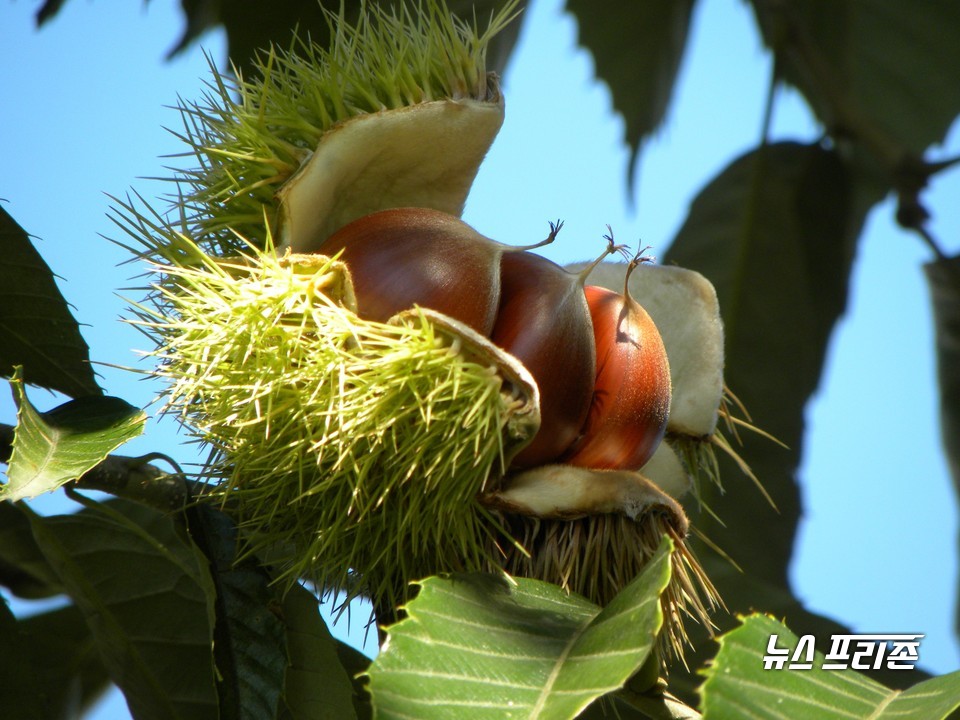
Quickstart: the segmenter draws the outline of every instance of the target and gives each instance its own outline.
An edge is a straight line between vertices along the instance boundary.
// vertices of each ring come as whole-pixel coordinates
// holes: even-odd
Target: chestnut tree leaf
[[[29,599],[45,598],[62,593],[62,586],[34,540],[29,519],[25,511],[20,505],[8,502],[0,502],[0,584],[17,597]]]
[[[18,369],[11,381],[15,400],[18,406],[18,420],[5,484],[0,487],[0,500],[17,501],[49,492],[81,476],[96,465],[121,444],[141,434],[146,421],[146,414],[119,398],[107,396],[91,396],[67,402],[45,413],[37,412],[26,396],[23,382]]]
[[[943,720],[960,706],[960,671],[920,682],[905,691],[892,690],[853,670],[822,670],[824,655],[816,652],[812,669],[802,671],[785,669],[764,669],[763,658],[772,635],[778,635],[776,643],[779,648],[797,648],[798,638],[789,629],[769,616],[755,614],[742,619],[742,626],[720,637],[720,649],[714,661],[706,670],[707,679],[702,689],[704,718],[748,717],[754,720],[815,717],[819,720],[883,720],[895,718],[922,718],[926,720]]]
[[[289,658],[284,681],[284,698],[289,720],[349,720],[357,718],[354,687],[337,654],[336,644],[319,612],[317,597],[298,584],[288,592],[283,602],[283,616],[286,627]]]
[[[700,528],[750,574],[785,588],[800,506],[794,475],[802,450],[805,404],[819,382],[828,338],[845,305],[855,241],[862,219],[853,212],[851,182],[839,155],[818,146],[786,142],[761,147],[736,159],[700,192],[664,260],[702,273],[715,285],[725,328],[726,360],[725,382],[750,411],[755,425],[784,442],[789,449],[745,432],[742,454],[774,499],[777,511],[734,469],[725,474],[729,493],[712,492],[706,501],[727,526],[701,517]],[[728,605],[732,599],[720,589]]]
[[[43,720],[52,716],[47,711],[43,690],[36,670],[28,660],[30,656],[30,642],[4,598],[0,595],[0,648],[4,648],[0,655],[0,677],[4,678],[0,685],[0,709],[8,720]]]
[[[658,128],[666,116],[687,42],[694,0],[646,0],[642,2],[623,3],[598,11],[597,4],[588,0],[567,0],[566,8],[577,18],[579,44],[588,50],[594,58],[596,76],[610,87],[614,108],[624,117],[628,144],[631,149],[629,184],[633,184],[635,160],[643,141]]]
[[[726,494],[705,484],[705,502],[721,521],[692,509],[698,528],[744,569],[742,574],[706,546],[693,540],[702,563],[732,612],[746,613],[755,608],[781,613],[800,632],[828,637],[830,632],[843,632],[842,626],[805,610],[790,589],[787,573],[792,555],[800,509],[795,475],[803,450],[805,405],[820,381],[829,336],[845,308],[852,259],[863,219],[876,195],[853,181],[837,153],[815,145],[784,142],[758,148],[734,160],[700,192],[664,261],[702,272],[716,287],[726,332],[726,383],[750,411],[755,425],[787,444],[787,449],[748,431],[740,431],[744,444],[738,451],[776,502],[776,511],[730,460],[720,458]],[[671,688],[690,702],[699,679],[677,668],[671,675]],[[714,648],[696,627],[691,667],[701,666]],[[902,673],[880,672],[876,678],[893,687],[903,682]],[[721,629],[730,629],[734,619],[720,614],[716,620]]]
[[[0,260],[0,374],[10,378],[16,365],[24,366],[23,376],[26,383],[61,392],[71,397],[102,394],[89,361],[89,351],[67,303],[57,287],[52,271],[34,247],[26,233],[4,208],[0,206],[0,246],[4,247]]]
[[[376,718],[496,718],[509,716],[546,719],[573,718],[597,698],[621,687],[649,656],[663,620],[659,599],[669,580],[671,543],[666,537],[645,570],[604,609],[542,581],[519,578],[511,582],[491,575],[459,574],[422,580],[418,596],[404,607],[408,617],[388,629],[388,639],[369,671],[369,686]]]
[[[214,592],[206,558],[185,538],[171,517],[147,507],[124,501],[111,501],[109,505],[90,503],[87,512],[46,517],[30,514],[36,541],[85,619],[105,667],[124,694],[132,714],[138,720],[205,720],[219,715],[213,661]]]
[[[284,624],[278,614],[279,601],[277,588],[271,587],[269,574],[253,559],[237,560],[237,528],[225,514],[207,505],[201,504],[187,510],[190,536],[210,562],[211,578],[217,595],[217,616],[214,634],[214,653],[219,680],[218,687],[221,717],[242,720],[276,720],[282,689],[281,681],[287,662],[287,647]]]
[[[937,367],[939,385],[941,434],[955,488],[960,492],[960,256],[940,259],[927,264],[925,270],[932,300],[936,335]],[[960,614],[954,622],[960,629]]]
[[[45,717],[56,718],[80,717],[109,687],[110,679],[97,650],[89,626],[75,605],[70,605],[57,609],[20,619],[19,625],[26,642],[26,650],[19,658],[38,679],[44,691]],[[3,674],[6,683],[10,677]]]
[[[861,121],[887,135],[908,150],[919,153],[932,144],[941,141],[960,110],[960,85],[953,80],[960,72],[960,45],[956,41],[956,31],[960,24],[960,5],[952,0],[930,0],[920,3],[879,2],[868,0],[799,0],[788,3],[752,0],[765,42],[774,50],[782,78],[799,88],[821,120],[831,127],[838,121],[835,110],[840,103],[861,117]]]
[[[328,46],[330,39],[330,27],[322,8],[342,14],[348,23],[355,23],[361,7],[360,0],[305,2],[301,0],[274,0],[270,5],[270,11],[265,13],[262,5],[241,0],[186,0],[182,3],[186,21],[184,33],[168,56],[172,57],[188,47],[207,30],[222,25],[226,33],[230,61],[245,71],[252,68],[255,54],[270,46],[289,47],[295,28],[300,37],[309,37],[321,46]],[[474,16],[482,23],[508,0],[447,0],[447,6],[453,14],[466,21],[472,21]],[[490,61],[490,70],[502,72],[519,32],[519,22],[514,22],[492,42],[488,54]],[[376,4],[394,6],[399,3],[377,0]]]
[[[937,364],[940,394],[941,431],[950,469],[956,489],[960,490],[960,255],[950,258],[944,258],[927,264],[924,268],[929,286],[933,305],[936,334]]]

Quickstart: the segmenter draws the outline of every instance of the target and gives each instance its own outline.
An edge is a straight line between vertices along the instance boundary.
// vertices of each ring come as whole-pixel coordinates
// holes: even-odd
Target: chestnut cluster
[[[529,250],[552,241],[561,226],[553,224],[547,241],[525,248],[511,247],[489,239],[453,215],[425,208],[396,208],[367,215],[344,226],[325,241],[318,251],[333,257],[338,252],[351,271],[359,316],[381,322],[416,305],[449,315],[472,328],[521,361],[537,382],[541,403],[541,427],[530,443],[513,458],[512,467],[523,468],[558,463],[590,468],[637,470],[649,460],[664,435],[671,398],[670,374],[664,344],[650,316],[630,295],[625,282],[622,294],[584,284],[593,265],[577,275]],[[640,260],[635,257],[626,278]]]

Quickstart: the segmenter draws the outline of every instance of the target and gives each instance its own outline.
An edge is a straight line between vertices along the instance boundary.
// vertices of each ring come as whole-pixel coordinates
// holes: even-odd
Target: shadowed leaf
[[[60,594],[63,590],[59,580],[34,540],[29,519],[20,505],[7,502],[0,502],[0,584],[18,597],[30,599],[38,599]]]
[[[936,335],[937,365],[940,396],[940,415],[942,439],[955,489],[960,493],[960,256],[943,259],[927,264],[925,268],[933,305]],[[960,614],[954,624],[960,631]]]
[[[635,159],[644,140],[660,126],[666,115],[686,46],[694,0],[653,0],[618,4],[614,12],[606,8],[599,12],[596,4],[587,0],[567,0],[567,8],[577,18],[579,43],[593,55],[597,77],[610,87],[615,108],[625,119],[627,140],[631,150],[629,184],[633,184]]]
[[[65,300],[56,285],[53,273],[33,246],[27,234],[5,210],[0,206],[0,247],[4,248],[0,260],[0,374],[9,378],[17,364],[24,367],[23,375],[26,383],[58,391],[72,397],[101,394],[89,361],[88,348]]]
[[[746,432],[741,453],[777,504],[777,513],[729,460],[720,461],[726,494],[707,486],[706,502],[726,526],[702,512],[694,523],[744,569],[743,575],[709,549],[696,543],[702,563],[732,612],[746,613],[755,608],[786,613],[788,622],[804,633],[840,626],[805,611],[789,589],[787,571],[792,555],[800,509],[795,474],[803,450],[805,405],[818,384],[831,331],[844,310],[856,239],[873,195],[852,183],[838,155],[815,145],[781,143],[754,150],[735,160],[700,192],[664,261],[702,272],[716,287],[726,332],[726,381],[752,414],[754,424],[785,442],[789,450]],[[670,686],[688,701],[694,701],[693,689],[700,681],[676,669]],[[700,632],[691,666],[701,666],[714,648]],[[722,630],[731,627],[732,617],[716,619]]]
[[[212,579],[216,592],[217,616],[214,639],[221,717],[234,717],[240,720],[274,720],[277,716],[282,689],[280,681],[288,660],[283,623],[278,616],[277,589],[270,586],[270,579],[265,570],[253,561],[236,562],[236,527],[225,514],[203,504],[188,510],[191,537],[209,560]]]
[[[784,143],[761,148],[737,159],[700,193],[664,261],[702,272],[716,288],[726,332],[726,383],[743,401],[758,426],[786,443],[789,450],[763,439],[748,437],[742,454],[774,498],[779,514],[734,470],[726,472],[728,494],[708,497],[707,502],[728,527],[724,528],[704,516],[698,525],[751,575],[785,586],[799,512],[798,494],[793,475],[802,451],[804,405],[818,384],[830,331],[845,308],[848,280],[860,218],[850,216],[851,187],[843,165],[834,153],[812,145]],[[737,609],[737,600],[721,588],[721,595]]]
[[[205,558],[191,545],[186,542],[171,519],[155,511],[128,502],[114,501],[109,507],[91,505],[90,512],[47,517],[31,516],[35,539],[88,623],[104,664],[124,694],[136,720],[207,720],[218,715],[212,655],[213,591]]]
[[[30,642],[17,620],[9,608],[4,598],[0,596],[0,646],[3,650],[0,654],[0,677],[4,678],[0,685],[0,705],[4,718],[11,720],[45,720],[49,717],[45,703],[39,677],[29,661],[30,653]]]
[[[284,696],[290,720],[349,720],[357,717],[354,707],[354,688],[337,654],[336,644],[319,612],[318,602],[313,594],[298,585],[288,592],[283,602],[283,614],[286,625],[289,659],[284,682]]]
[[[20,620],[20,627],[28,643],[30,664],[44,689],[46,717],[66,718],[79,717],[108,689],[110,678],[101,660],[89,628],[82,615],[75,606],[69,606]]]
[[[752,0],[766,43],[774,49],[782,77],[800,89],[822,121],[831,127],[843,119],[835,114],[840,104],[862,118],[869,126],[889,135],[907,149],[919,153],[932,144],[941,141],[960,109],[960,85],[953,80],[960,72],[960,46],[955,39],[960,22],[960,5],[950,0],[932,0],[921,3],[897,3],[856,0],[803,0],[787,3],[770,0]],[[841,133],[854,128],[840,127]]]

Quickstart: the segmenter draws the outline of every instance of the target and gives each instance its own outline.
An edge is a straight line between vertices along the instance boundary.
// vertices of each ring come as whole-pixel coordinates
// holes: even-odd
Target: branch
[[[780,53],[802,77],[803,84],[825,107],[830,116],[826,121],[833,135],[849,135],[861,143],[894,175],[910,154],[895,138],[872,122],[842,85],[837,74],[826,59],[805,25],[787,0],[754,0],[759,23],[766,28],[775,53]]]
[[[191,495],[192,483],[179,473],[169,473],[152,464],[151,460],[162,459],[160,454],[152,454],[140,457],[110,455],[69,486],[80,489],[101,491],[152,507],[166,513],[183,509]],[[14,427],[0,423],[0,462],[7,463],[12,453],[14,434]]]
[[[932,162],[905,147],[900,140],[875,123],[847,90],[790,0],[753,0],[759,24],[765,29],[776,59],[784,58],[799,74],[803,90],[812,106],[817,100],[829,132],[835,137],[849,137],[862,146],[884,169],[898,197],[897,221],[902,227],[916,231],[939,259],[945,256],[925,227],[930,215],[920,200],[920,195],[932,176],[960,162],[958,158]]]

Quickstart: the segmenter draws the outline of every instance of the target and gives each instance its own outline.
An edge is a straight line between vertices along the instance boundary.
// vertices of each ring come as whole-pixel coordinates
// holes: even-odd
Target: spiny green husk
[[[174,179],[185,195],[174,200],[182,206],[190,235],[213,254],[224,256],[243,251],[238,235],[263,247],[266,228],[276,230],[276,191],[304,162],[324,134],[336,124],[361,115],[443,99],[486,99],[493,90],[486,68],[486,52],[490,39],[515,17],[518,1],[512,0],[490,18],[485,30],[452,16],[443,0],[422,0],[414,5],[401,4],[395,9],[364,2],[357,22],[351,26],[343,17],[328,13],[332,38],[329,50],[304,39],[295,39],[287,50],[272,48],[259,57],[252,77],[227,78],[211,64],[213,78],[202,101],[180,103],[184,127],[181,137],[191,148],[199,167],[178,172]]]
[[[602,606],[607,605],[619,591],[641,572],[657,549],[664,533],[674,540],[674,551],[671,556],[671,579],[660,600],[664,616],[664,626],[658,637],[661,659],[683,658],[685,646],[691,645],[684,624],[688,618],[703,624],[709,630],[713,627],[710,618],[713,611],[722,605],[722,600],[697,559],[675,527],[675,521],[666,510],[652,509],[635,519],[619,514],[598,514],[575,519],[540,519],[518,515],[503,516],[504,525],[526,551],[509,548],[501,564],[508,573],[555,583]]]
[[[157,285],[153,307],[140,306],[138,323],[157,339],[158,375],[169,380],[167,406],[199,440],[212,447],[212,459],[205,471],[212,485],[208,496],[223,504],[241,528],[247,551],[275,564],[279,576],[290,583],[307,576],[324,589],[346,590],[350,597],[364,592],[379,604],[392,607],[402,600],[409,580],[447,570],[480,570],[494,563],[496,523],[473,499],[487,481],[501,476],[511,456],[537,429],[529,422],[530,400],[520,395],[521,387],[463,350],[463,341],[430,320],[424,312],[405,313],[395,324],[367,323],[350,310],[349,279],[343,264],[318,256],[285,256],[255,251],[233,260],[211,258],[198,251],[203,267],[158,266],[168,279]]]

